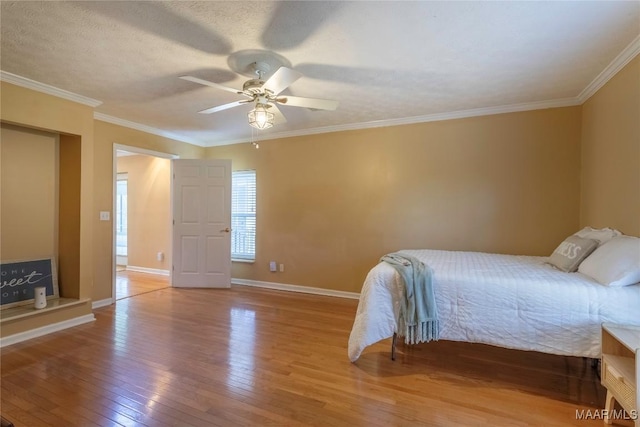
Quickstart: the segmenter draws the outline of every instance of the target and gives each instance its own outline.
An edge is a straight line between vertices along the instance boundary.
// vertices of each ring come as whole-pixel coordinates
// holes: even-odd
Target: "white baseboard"
[[[38,328],[1,338],[0,339],[0,348],[28,340],[76,326],[96,320],[94,314],[88,314],[64,321],[48,325]]]
[[[157,269],[137,266],[127,265],[126,268],[127,271],[131,271],[138,272],[168,276],[170,275],[170,271],[168,270]]]
[[[360,295],[359,293],[326,289],[322,288],[304,286],[271,282],[257,281],[253,280],[232,278],[231,280],[232,284],[257,287],[270,289],[287,291],[305,293],[319,295],[353,299],[359,299]]]
[[[92,301],[92,309],[96,309],[99,308],[113,304],[114,301],[113,298],[108,298],[100,300]]]

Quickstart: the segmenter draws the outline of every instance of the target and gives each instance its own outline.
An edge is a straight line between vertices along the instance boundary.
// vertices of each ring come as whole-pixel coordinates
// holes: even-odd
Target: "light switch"
[[[100,211],[100,220],[103,221],[109,221],[110,219],[110,212],[108,211]]]

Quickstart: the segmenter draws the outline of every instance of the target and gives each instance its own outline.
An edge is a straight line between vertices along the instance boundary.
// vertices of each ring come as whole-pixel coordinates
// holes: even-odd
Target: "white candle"
[[[34,290],[34,305],[36,309],[41,309],[45,308],[47,304],[46,295],[46,288],[44,287],[35,287]]]

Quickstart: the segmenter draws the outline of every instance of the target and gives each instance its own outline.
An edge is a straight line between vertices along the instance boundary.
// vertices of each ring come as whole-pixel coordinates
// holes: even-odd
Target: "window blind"
[[[248,170],[244,171],[235,171],[232,175],[232,194],[231,255],[232,259],[254,260],[256,247],[256,175],[255,170]]]

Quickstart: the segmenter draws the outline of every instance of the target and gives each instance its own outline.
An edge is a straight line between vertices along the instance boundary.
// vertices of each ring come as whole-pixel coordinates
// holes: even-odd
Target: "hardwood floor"
[[[412,347],[399,346],[396,362],[390,360],[390,340],[369,347],[355,365],[349,362],[345,351],[357,304],[352,300],[235,286],[228,290],[215,290],[166,288],[119,301],[114,305],[95,310],[97,321],[4,348],[1,352],[1,414],[19,426],[307,426],[603,426],[603,421],[592,414],[604,407],[605,392],[587,360],[508,350],[488,346],[443,341]],[[614,425],[632,426],[629,421],[616,421]],[[576,419],[579,412],[587,415],[592,419]]]
[[[168,288],[170,285],[168,276],[130,271],[124,270],[116,271],[116,300],[126,298],[161,289]]]

